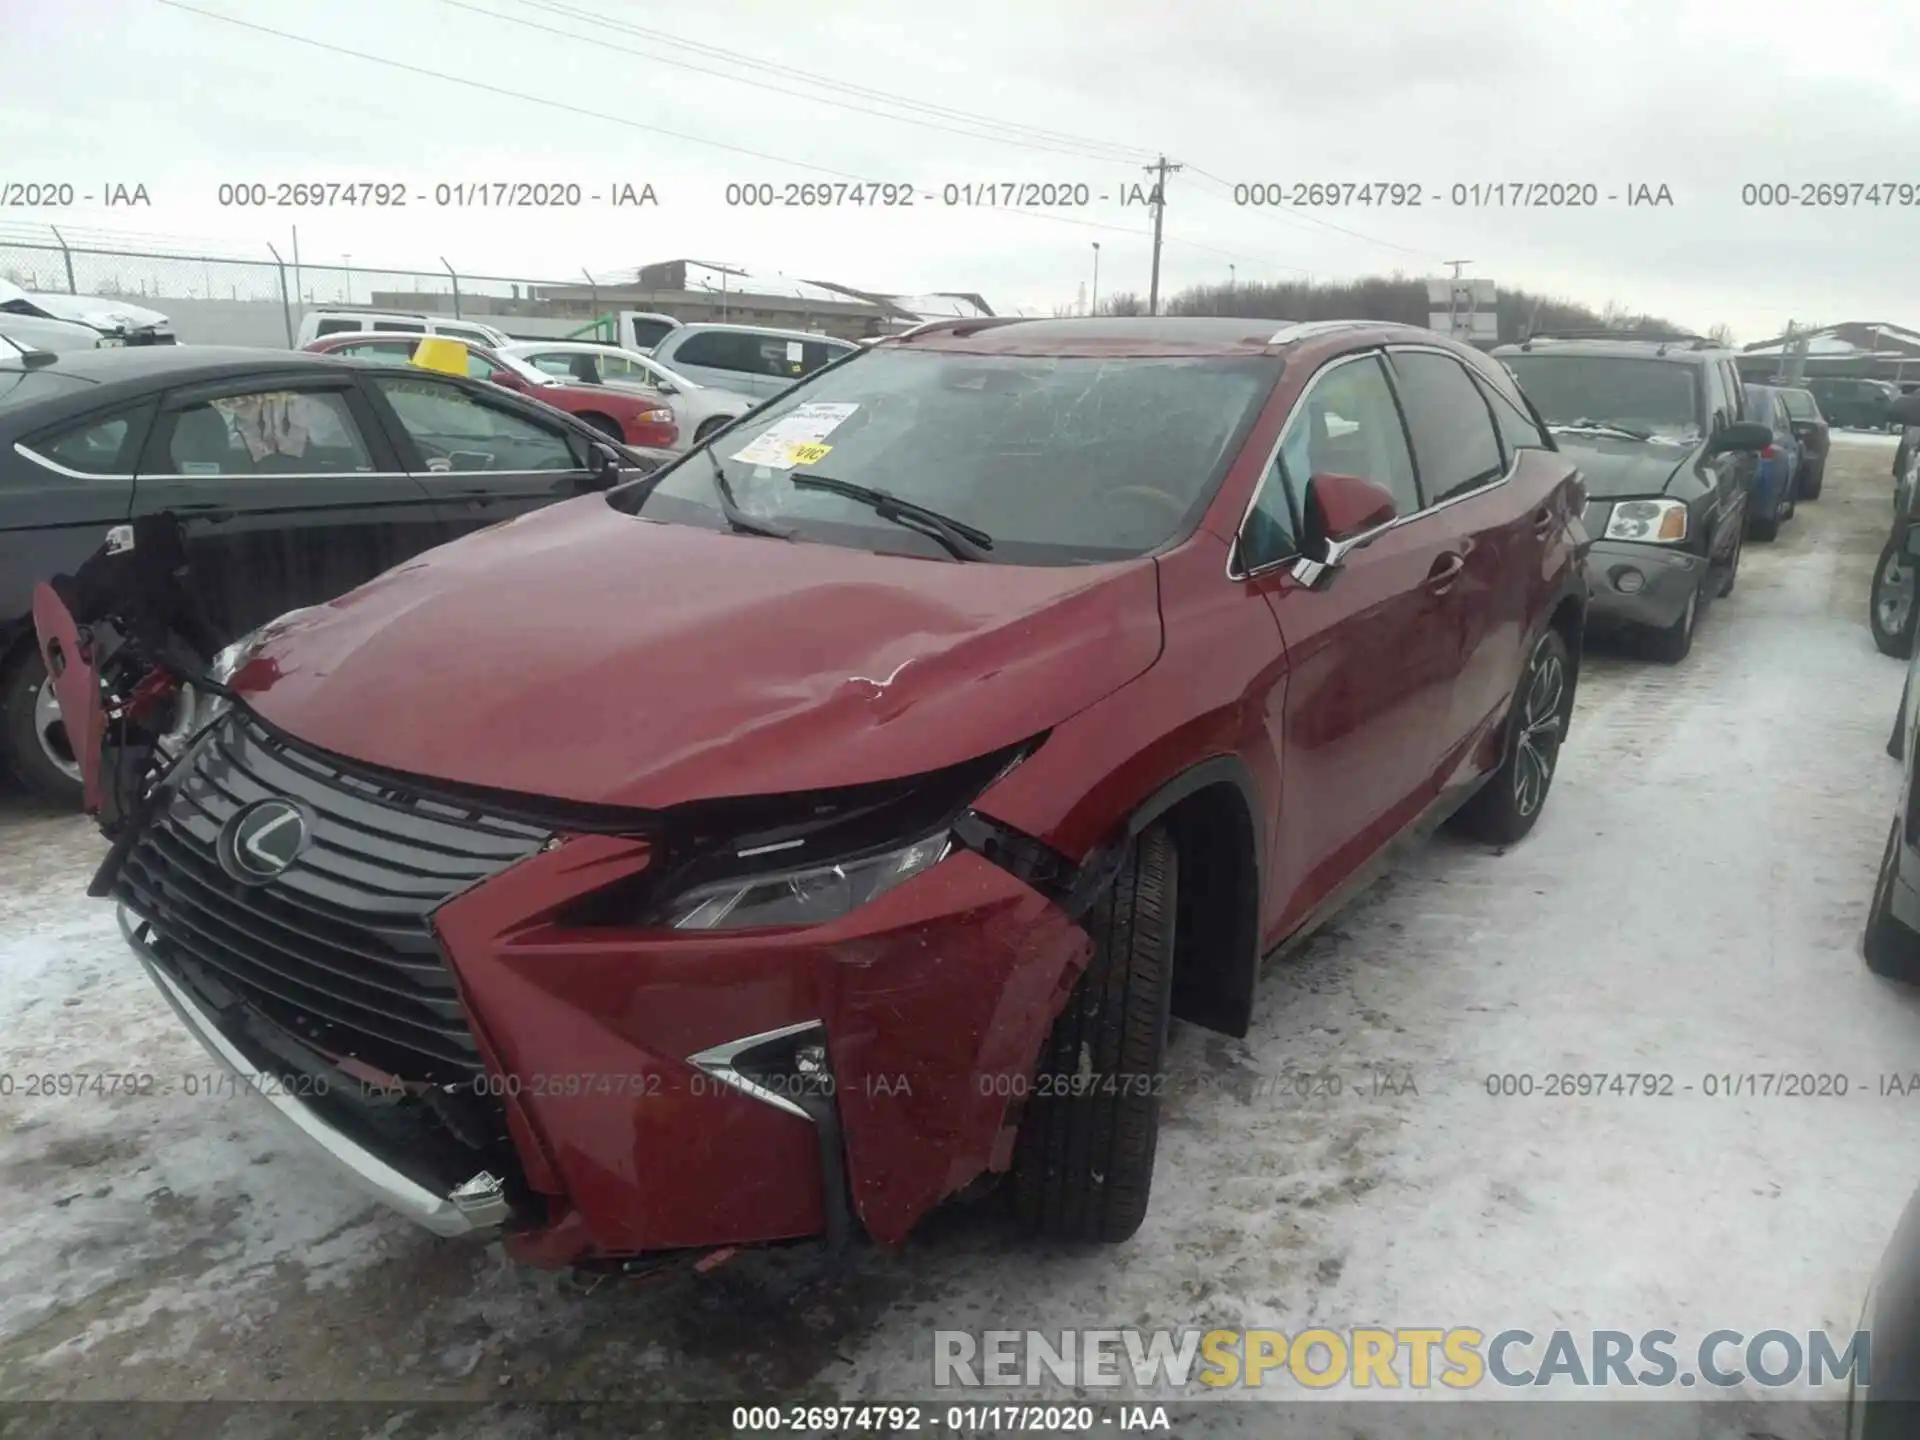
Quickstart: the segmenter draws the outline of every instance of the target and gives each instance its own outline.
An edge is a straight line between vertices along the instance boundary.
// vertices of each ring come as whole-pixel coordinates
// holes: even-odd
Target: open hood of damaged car
[[[379,767],[447,782],[600,805],[655,809],[695,799],[801,791],[901,778],[973,759],[1054,726],[1138,676],[1158,658],[1163,638],[1153,560],[1071,567],[952,563],[636,519],[593,495],[546,508],[444,546],[278,628],[232,679],[235,692],[270,725],[323,750]]]

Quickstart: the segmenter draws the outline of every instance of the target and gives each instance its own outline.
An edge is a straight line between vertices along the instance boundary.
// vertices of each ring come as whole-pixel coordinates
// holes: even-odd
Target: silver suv
[[[806,376],[859,347],[850,342],[809,332],[723,324],[688,324],[669,331],[653,348],[651,354],[666,366],[701,383],[757,397],[774,396]]]

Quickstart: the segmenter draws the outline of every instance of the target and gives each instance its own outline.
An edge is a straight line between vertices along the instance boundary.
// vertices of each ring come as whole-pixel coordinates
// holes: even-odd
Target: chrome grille
[[[429,917],[442,903],[537,850],[548,836],[544,830],[398,790],[275,736],[245,712],[234,711],[205,738],[169,801],[131,853],[120,879],[117,897],[153,923],[155,953],[172,968],[203,967],[269,1021],[330,1057],[350,1056],[405,1080],[443,1084],[470,1078],[484,1069],[450,970],[430,930]],[[310,843],[287,870],[267,884],[244,885],[229,876],[217,857],[221,828],[242,807],[273,796],[296,801],[310,818]]]

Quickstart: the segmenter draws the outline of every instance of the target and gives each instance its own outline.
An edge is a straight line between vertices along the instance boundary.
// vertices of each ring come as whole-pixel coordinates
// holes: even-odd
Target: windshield
[[[1571,427],[1583,422],[1617,427],[1660,438],[1696,438],[1704,430],[1697,367],[1684,362],[1635,357],[1514,354],[1500,356],[1550,426]]]
[[[930,555],[945,554],[938,544],[848,495],[794,483],[812,476],[887,494],[991,537],[994,562],[1040,564],[1095,563],[1147,554],[1183,534],[1196,521],[1280,374],[1278,358],[1007,357],[890,349],[869,351],[783,397],[668,471],[658,483],[615,496],[613,502],[654,519],[724,524],[712,462],[718,461],[741,512],[813,540]]]

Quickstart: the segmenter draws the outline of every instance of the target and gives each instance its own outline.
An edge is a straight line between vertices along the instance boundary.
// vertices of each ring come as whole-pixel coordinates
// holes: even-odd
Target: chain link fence
[[[39,231],[0,228],[0,276],[26,290],[115,298],[167,314],[182,343],[294,346],[303,320],[308,311],[346,307],[418,312],[481,321],[527,338],[550,338],[585,331],[603,314],[602,286],[584,271],[572,280],[466,274],[444,263],[440,269],[394,269],[342,264],[309,264],[268,244],[255,256],[141,248],[71,237],[49,227]],[[608,296],[606,304],[635,308],[630,288]]]

